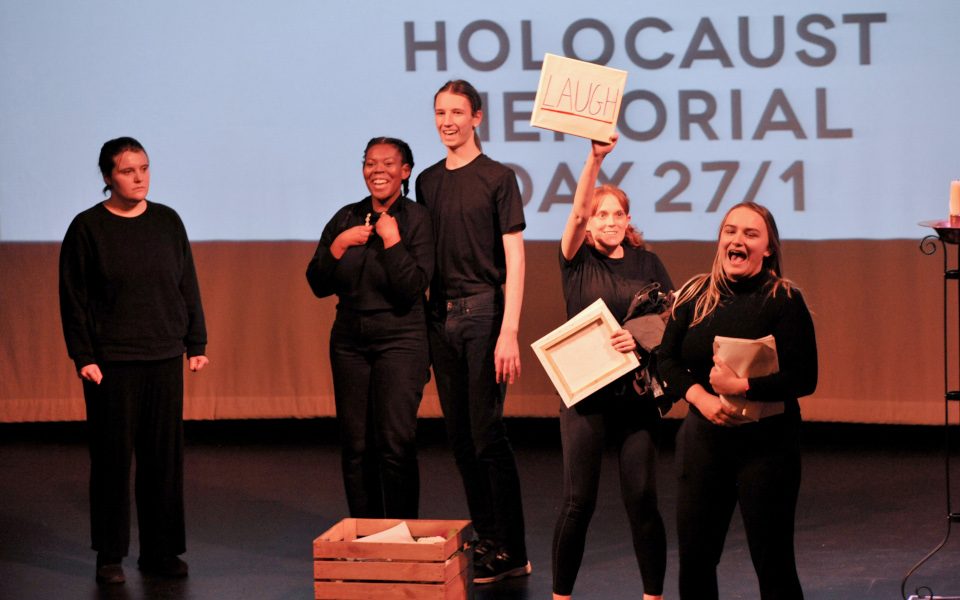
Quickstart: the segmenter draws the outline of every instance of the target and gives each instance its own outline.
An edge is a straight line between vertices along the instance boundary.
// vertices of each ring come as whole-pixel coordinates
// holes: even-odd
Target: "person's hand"
[[[689,389],[686,396],[687,401],[696,407],[699,412],[709,421],[717,426],[733,427],[750,422],[735,406],[721,397],[707,392],[703,386],[696,384]]]
[[[609,143],[599,142],[595,140],[592,143],[591,149],[593,157],[598,160],[603,160],[608,154],[612,152],[616,145],[618,138],[618,134],[614,133],[610,138]]]
[[[373,225],[358,225],[347,229],[340,233],[335,239],[331,245],[331,252],[337,259],[341,258],[343,254],[349,247],[365,245],[369,239],[374,229]]]
[[[190,371],[195,372],[202,370],[205,366],[209,364],[209,359],[204,355],[193,356],[188,358],[188,367]]]
[[[741,413],[734,405],[725,400],[721,397],[710,394],[707,394],[699,398],[695,405],[702,415],[713,424],[726,427],[734,427],[751,421],[745,417]]]
[[[494,355],[496,375],[496,382],[499,383],[505,382],[512,385],[519,378],[521,370],[519,347],[516,334],[507,332],[501,332],[497,341]]]
[[[710,370],[709,379],[711,386],[718,394],[735,395],[739,396],[745,394],[748,388],[748,383],[746,379],[740,377],[727,365],[718,357],[714,354],[714,367]]]
[[[621,328],[613,333],[611,336],[611,342],[614,349],[622,353],[627,353],[636,349],[636,342],[632,334],[626,330]]]
[[[385,249],[391,247],[400,241],[400,235],[397,222],[395,218],[384,211],[380,215],[375,225],[376,234],[382,239]]]
[[[97,364],[89,364],[79,369],[78,374],[80,378],[94,383],[99,385],[103,378],[102,373]]]

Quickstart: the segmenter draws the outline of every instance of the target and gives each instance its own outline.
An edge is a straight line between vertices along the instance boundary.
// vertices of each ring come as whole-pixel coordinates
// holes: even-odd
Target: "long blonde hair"
[[[608,184],[603,184],[595,188],[590,208],[590,215],[592,216],[596,214],[603,196],[608,195],[614,197],[618,202],[625,214],[630,215],[630,204],[629,199],[624,191],[614,185]],[[636,229],[633,224],[629,224],[625,230],[624,241],[631,246],[635,248],[645,249],[645,243],[641,232]],[[586,243],[591,246],[595,246],[593,238],[588,229],[585,236]]]
[[[720,303],[721,295],[730,293],[729,278],[723,270],[723,255],[718,246],[710,273],[697,274],[681,286],[671,313],[675,317],[678,306],[695,298],[694,315],[690,327],[697,325],[714,312]],[[774,297],[779,289],[783,289],[788,296],[792,295],[793,283],[782,276],[781,255],[781,245],[778,230],[772,213],[765,206],[752,202],[744,202],[735,205],[729,209],[722,220],[718,233],[718,243],[728,216],[737,208],[746,208],[761,216],[767,228],[769,256],[764,257],[761,269],[766,269],[775,280],[770,292],[770,296]]]

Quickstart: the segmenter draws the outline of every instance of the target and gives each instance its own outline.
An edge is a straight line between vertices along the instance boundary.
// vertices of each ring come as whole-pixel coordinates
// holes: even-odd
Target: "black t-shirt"
[[[624,256],[616,259],[607,257],[585,242],[571,260],[566,260],[560,251],[561,274],[568,319],[572,317],[601,297],[619,323],[624,319],[634,294],[650,283],[658,282],[664,292],[673,290],[673,283],[659,258],[651,252],[623,244]]]
[[[454,170],[447,169],[443,159],[420,173],[416,183],[417,202],[427,207],[431,213],[436,246],[436,270],[431,289],[431,298],[458,298],[497,289],[506,282],[506,268],[502,236],[525,229],[522,200],[514,171],[482,154],[466,165]]]

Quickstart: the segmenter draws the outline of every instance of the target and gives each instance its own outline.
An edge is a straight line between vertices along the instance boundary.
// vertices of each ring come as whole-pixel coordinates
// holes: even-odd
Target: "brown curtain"
[[[920,252],[918,240],[867,241],[861,240],[784,242],[785,274],[800,286],[814,315],[819,348],[820,382],[816,394],[800,401],[807,420],[879,423],[933,424],[943,422],[942,286],[943,282],[943,249],[930,257]],[[229,419],[332,416],[334,409],[327,345],[337,299],[315,299],[306,284],[303,271],[314,249],[314,242],[199,242],[193,244],[208,325],[210,367],[198,374],[188,373],[185,415],[189,419]],[[64,347],[59,320],[57,285],[58,243],[6,243],[0,243],[0,422],[83,420],[84,414],[81,387]],[[555,417],[559,400],[528,344],[563,322],[565,316],[560,288],[557,242],[526,242],[527,270],[521,331],[522,377],[508,392],[507,415]],[[714,243],[672,241],[652,244],[677,284],[708,268],[714,251]],[[426,390],[421,416],[440,416],[432,381]],[[955,343],[956,291],[950,292],[951,343]],[[680,416],[684,407],[678,406],[671,415]],[[951,387],[956,387],[957,372],[952,373]]]

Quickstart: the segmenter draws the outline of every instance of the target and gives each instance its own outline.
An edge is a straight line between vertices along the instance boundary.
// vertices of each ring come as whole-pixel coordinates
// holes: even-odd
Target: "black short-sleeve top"
[[[522,199],[514,172],[508,167],[482,154],[465,166],[452,170],[447,168],[444,159],[429,167],[421,173],[416,182],[416,200],[430,210],[436,244],[436,270],[431,292],[433,298],[459,298],[499,288],[506,281],[506,267],[502,236],[525,229]]]
[[[611,258],[603,254],[585,242],[571,260],[566,260],[560,251],[561,276],[568,319],[572,317],[601,297],[619,323],[626,315],[633,295],[650,283],[658,282],[664,292],[672,290],[673,284],[663,264],[655,254],[647,250],[624,245],[623,258]]]

